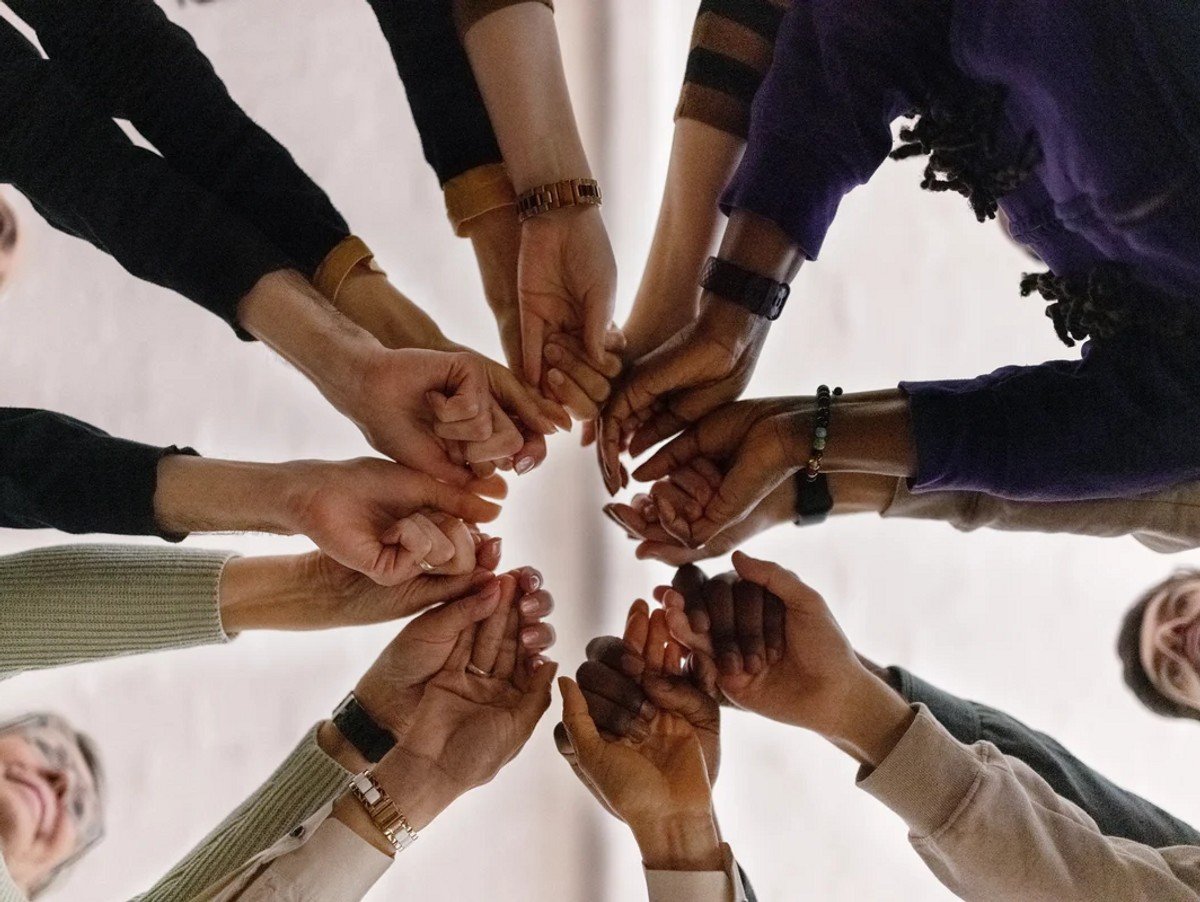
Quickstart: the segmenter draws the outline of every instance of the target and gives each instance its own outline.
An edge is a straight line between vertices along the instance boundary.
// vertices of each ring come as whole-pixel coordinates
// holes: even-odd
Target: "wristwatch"
[[[744,308],[771,321],[778,319],[790,294],[790,285],[753,272],[735,264],[717,257],[710,257],[702,273],[700,284],[703,289]]]
[[[366,711],[351,691],[335,709],[332,715],[332,722],[347,740],[371,763],[378,763],[395,745],[395,739],[389,731],[379,725]]]
[[[396,852],[401,852],[418,839],[418,835],[412,828],[383,788],[368,770],[354,776],[350,781],[349,790],[360,803],[372,821],[392,845]]]
[[[796,494],[794,523],[798,526],[814,525],[824,521],[833,506],[833,499],[828,486],[828,476],[824,473],[820,473],[813,479],[808,479],[806,471],[802,468],[794,476]]]
[[[518,221],[523,222],[533,217],[561,208],[581,205],[600,206],[603,199],[601,190],[597,181],[593,179],[578,178],[564,180],[535,187],[523,192],[517,199]]]

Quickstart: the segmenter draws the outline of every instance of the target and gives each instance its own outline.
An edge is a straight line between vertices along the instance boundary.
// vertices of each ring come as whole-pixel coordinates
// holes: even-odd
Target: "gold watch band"
[[[522,222],[532,217],[562,208],[581,205],[600,206],[603,200],[601,190],[597,181],[593,179],[569,179],[532,188],[520,194],[517,202],[518,218]]]
[[[363,807],[371,820],[392,845],[397,852],[402,851],[418,839],[418,835],[412,828],[383,788],[370,771],[365,771],[351,778],[349,786],[350,791]]]

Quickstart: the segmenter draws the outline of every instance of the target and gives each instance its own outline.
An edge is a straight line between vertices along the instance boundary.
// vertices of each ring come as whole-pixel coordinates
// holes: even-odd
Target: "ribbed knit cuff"
[[[138,898],[139,902],[168,902],[192,898],[205,889],[233,874],[249,860],[271,846],[323,806],[333,801],[347,786],[350,774],[320,748],[316,738],[318,725],[313,727],[288,757],[263,785],[148,892]]]
[[[933,716],[925,706],[918,704],[916,717],[898,743],[880,765],[872,771],[860,770],[857,785],[887,806],[907,823],[915,839],[927,837],[944,827],[962,806],[963,801],[981,776],[983,765],[971,748],[957,741]]]
[[[0,678],[25,671],[139,653],[226,642],[219,615],[219,583],[225,563],[235,555],[231,552],[115,545],[82,545],[45,548],[0,558],[0,595],[5,601],[4,642],[0,644]]]
[[[911,704],[921,704],[959,741],[969,745],[982,739],[982,728],[977,707],[971,702],[960,698],[925,681],[901,667],[893,666],[888,668],[902,697]]]

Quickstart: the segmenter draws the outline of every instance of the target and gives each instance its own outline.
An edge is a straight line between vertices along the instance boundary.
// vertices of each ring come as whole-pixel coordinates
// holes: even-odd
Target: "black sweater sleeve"
[[[427,160],[435,171],[441,185],[473,168],[501,162],[502,158],[488,114],[456,27],[451,0],[427,0],[418,4],[401,0],[369,0],[390,48],[399,76],[403,82]]]
[[[36,409],[0,408],[0,526],[15,528],[52,528],[71,533],[103,533],[127,535],[159,535],[175,541],[182,537],[162,534],[155,522],[154,505],[158,461],[166,454],[195,452],[190,449],[156,447],[113,437],[97,428],[64,415]]]
[[[58,228],[86,240],[111,255],[132,274],[179,292],[234,325],[238,302],[265,273],[294,266],[290,259],[218,198],[177,173],[160,156],[135,146],[110,118],[88,107],[58,64],[45,59],[10,25],[0,20],[0,182],[13,184]]]
[[[82,3],[72,0],[13,0],[9,5],[34,29],[49,58],[71,79],[87,106],[104,115],[129,120],[178,173],[220,199],[311,276],[327,253],[350,232],[346,223],[323,190],[302,170],[288,151],[246,114],[231,96],[211,64],[185,30],[171,22],[153,0],[110,0]]]

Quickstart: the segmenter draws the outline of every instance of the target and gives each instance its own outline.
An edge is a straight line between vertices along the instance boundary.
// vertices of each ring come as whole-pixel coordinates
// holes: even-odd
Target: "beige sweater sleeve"
[[[955,740],[924,706],[918,706],[916,719],[884,762],[874,772],[861,772],[858,785],[890,808],[908,823],[910,843],[941,882],[965,900],[1019,899],[1023,902],[1093,902],[1100,899],[1165,901],[1200,899],[1200,848],[1183,846],[1160,849],[1102,835],[1093,820],[1078,807],[1056,795],[1049,785],[1020,760],[1003,755],[993,744],[980,742],[968,747]]]
[[[892,500],[881,513],[884,517],[942,520],[963,531],[972,531],[980,528],[1107,537],[1130,535],[1154,551],[1169,553],[1200,547],[1200,483],[1185,484],[1163,491],[1126,498],[1068,502],[1018,502],[974,492],[933,492],[914,494],[908,490],[905,479],[898,479]]]
[[[5,639],[0,645],[0,680],[26,671],[138,653],[225,642],[218,607],[218,588],[223,568],[233,553],[133,545],[75,545],[52,547],[0,557],[0,593]]]

